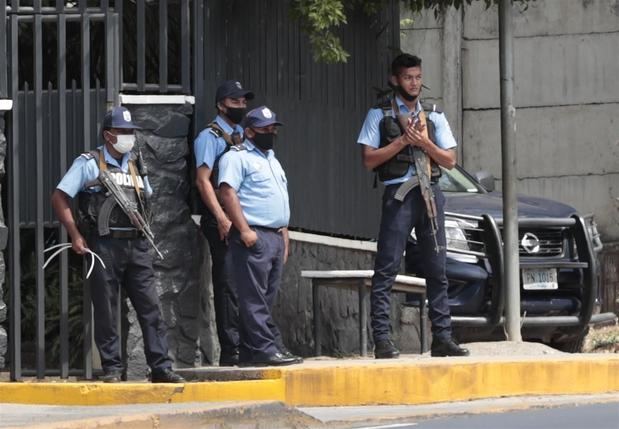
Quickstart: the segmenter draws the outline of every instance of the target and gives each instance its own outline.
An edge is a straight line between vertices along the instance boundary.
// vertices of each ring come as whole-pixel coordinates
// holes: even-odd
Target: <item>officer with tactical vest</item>
[[[231,276],[226,266],[226,257],[228,249],[227,239],[231,225],[231,222],[223,209],[218,197],[217,180],[219,159],[233,145],[241,143],[243,132],[240,124],[246,113],[247,101],[254,98],[253,92],[244,89],[238,81],[228,79],[218,87],[216,93],[216,105],[218,116],[199,134],[194,143],[194,150],[197,171],[196,183],[203,204],[201,222],[201,228],[209,244],[212,263],[212,278],[216,324],[221,351],[219,366],[232,366],[239,363],[238,305],[236,294],[231,284]]]
[[[371,320],[376,358],[398,358],[399,351],[391,340],[390,307],[391,288],[398,272],[409,235],[414,227],[423,261],[433,338],[431,349],[432,356],[462,356],[470,354],[451,338],[451,322],[447,291],[448,285],[445,271],[446,255],[446,244],[444,224],[444,208],[445,199],[437,183],[441,167],[451,169],[456,165],[456,142],[444,114],[432,106],[422,105],[419,99],[422,88],[421,58],[408,54],[401,54],[392,61],[390,84],[394,90],[393,95],[368,112],[357,142],[362,145],[362,158],[366,168],[377,172],[379,178],[385,185],[381,220],[371,293]],[[428,179],[428,189],[423,188],[423,177]],[[430,160],[425,164],[416,164],[420,158]],[[421,165],[421,171],[417,172],[417,165]]]
[[[124,288],[134,308],[142,330],[146,359],[151,371],[151,382],[156,383],[183,383],[184,379],[172,371],[172,361],[169,357],[165,324],[160,313],[160,301],[153,283],[154,277],[150,244],[102,184],[102,176],[106,171],[127,199],[138,207],[143,218],[147,218],[147,200],[152,192],[143,167],[131,151],[135,142],[134,130],[140,128],[132,122],[131,113],[125,107],[116,107],[106,113],[103,123],[103,137],[105,144],[97,149],[79,156],[57,186],[52,195],[52,207],[71,238],[73,250],[83,256],[89,249],[99,255],[106,267],[98,264],[93,268],[91,293],[94,312],[95,342],[99,351],[104,374],[100,379],[105,382],[119,382],[124,372],[121,356],[120,338],[117,329],[117,318],[119,287]],[[72,213],[69,199],[78,196],[78,224]]]

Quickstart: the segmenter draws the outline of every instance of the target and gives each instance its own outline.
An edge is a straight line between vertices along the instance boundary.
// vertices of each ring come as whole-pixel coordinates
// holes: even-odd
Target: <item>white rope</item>
[[[47,267],[54,257],[66,250],[72,247],[72,243],[62,243],[50,247],[44,250],[44,254],[45,253],[54,249],[58,249],[52,255],[48,257],[43,266],[43,270]],[[87,273],[86,278],[87,279],[89,278],[92,272],[97,261],[99,262],[104,269],[107,269],[103,261],[99,255],[89,249],[84,250],[91,255],[91,261],[90,266]]]

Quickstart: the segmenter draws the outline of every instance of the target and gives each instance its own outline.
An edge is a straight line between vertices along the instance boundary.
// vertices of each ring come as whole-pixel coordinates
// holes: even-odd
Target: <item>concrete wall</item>
[[[619,0],[544,0],[530,3],[527,9],[519,5],[514,6],[514,21],[515,93],[518,155],[517,162],[519,192],[558,200],[571,204],[584,213],[595,213],[604,242],[619,240],[618,212],[615,197],[619,196],[619,122],[616,118],[619,105],[619,60]],[[496,6],[486,10],[483,2],[478,1],[458,12],[451,9],[445,17],[437,19],[430,13],[405,17],[413,20],[412,25],[403,25],[402,50],[420,54],[424,61],[424,80],[430,88],[425,95],[449,104],[461,97],[461,107],[455,111],[450,105],[443,106],[461,144],[460,162],[468,171],[489,170],[500,180],[501,174],[498,44],[498,10]]]

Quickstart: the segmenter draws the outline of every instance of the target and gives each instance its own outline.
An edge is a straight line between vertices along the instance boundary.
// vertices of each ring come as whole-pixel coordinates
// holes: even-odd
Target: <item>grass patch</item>
[[[583,352],[590,353],[619,353],[619,325],[612,326],[606,326],[595,329],[591,329],[585,340],[583,348]]]

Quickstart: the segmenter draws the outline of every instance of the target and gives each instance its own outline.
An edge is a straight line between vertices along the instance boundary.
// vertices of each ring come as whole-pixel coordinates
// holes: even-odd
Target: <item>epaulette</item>
[[[247,148],[242,142],[241,144],[235,145],[230,146],[230,150],[238,152],[245,150],[247,150]]]
[[[98,151],[88,151],[90,152],[85,152],[81,154],[80,153],[80,157],[84,157],[87,160],[91,160],[93,159],[98,160]]]
[[[215,137],[219,138],[223,137],[223,131],[218,127],[213,126],[213,124],[209,124],[207,127],[210,133],[214,135]]]
[[[435,104],[428,102],[422,102],[422,104],[421,105],[424,111],[429,112],[443,113],[443,111]]]

